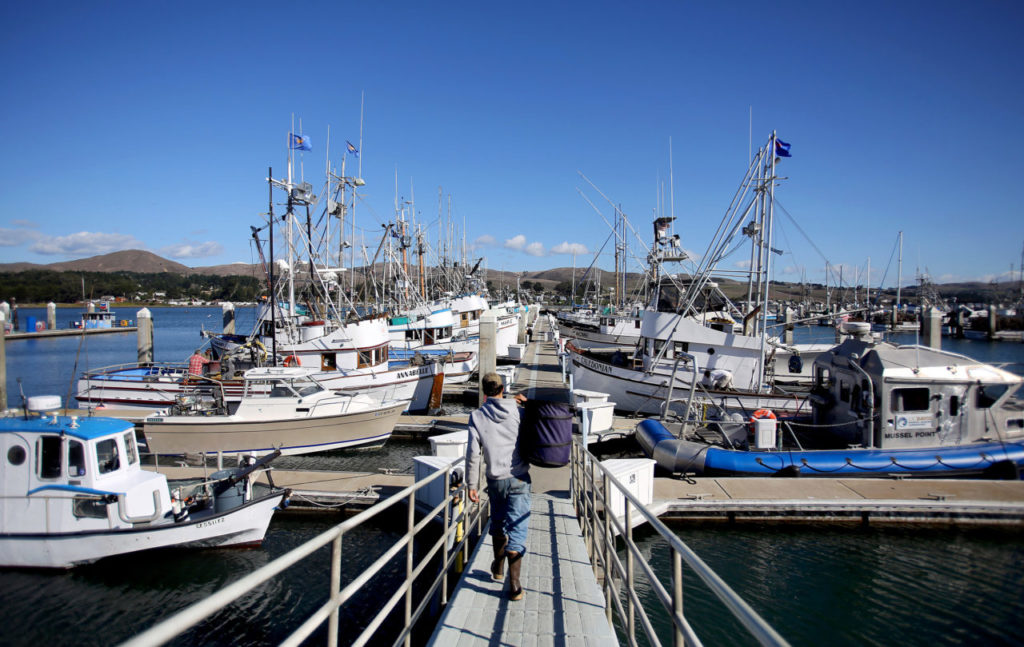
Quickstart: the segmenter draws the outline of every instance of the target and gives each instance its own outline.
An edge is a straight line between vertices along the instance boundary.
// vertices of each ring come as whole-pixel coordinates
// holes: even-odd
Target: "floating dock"
[[[117,333],[130,333],[138,331],[136,326],[128,326],[124,327],[102,328],[88,328],[84,329],[78,328],[56,329],[52,329],[29,332],[17,332],[7,333],[4,338],[7,340],[30,339],[40,339],[47,338],[80,336],[84,334],[89,335]]]

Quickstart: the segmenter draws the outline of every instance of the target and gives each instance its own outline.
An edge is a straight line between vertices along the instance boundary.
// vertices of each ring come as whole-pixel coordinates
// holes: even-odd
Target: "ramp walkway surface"
[[[507,568],[504,582],[491,581],[490,571],[493,549],[490,535],[486,533],[476,548],[430,640],[430,644],[447,647],[478,645],[618,645],[616,635],[606,617],[603,593],[587,554],[581,530],[569,498],[569,467],[549,469],[533,467],[531,509],[526,552],[522,564],[521,583],[526,593],[521,601],[508,600]],[[568,393],[562,382],[555,343],[536,340],[529,345],[526,358],[521,364],[512,391],[523,393],[532,399],[568,401]],[[541,318],[535,330],[542,335],[547,329],[547,321]]]

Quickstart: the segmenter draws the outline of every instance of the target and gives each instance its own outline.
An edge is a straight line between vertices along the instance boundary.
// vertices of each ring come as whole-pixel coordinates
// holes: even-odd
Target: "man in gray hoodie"
[[[479,472],[481,446],[486,467],[487,490],[490,503],[491,533],[494,550],[494,559],[491,564],[492,579],[499,581],[504,579],[504,562],[507,557],[509,568],[509,597],[513,600],[521,600],[524,594],[520,583],[521,561],[526,548],[527,529],[530,512],[530,486],[529,464],[520,457],[517,447],[520,418],[518,402],[525,402],[526,398],[520,394],[513,399],[502,398],[504,390],[501,378],[497,373],[488,373],[481,378],[481,386],[486,399],[482,406],[472,413],[469,420],[469,438],[466,460],[466,475],[469,499],[474,503],[478,502]]]

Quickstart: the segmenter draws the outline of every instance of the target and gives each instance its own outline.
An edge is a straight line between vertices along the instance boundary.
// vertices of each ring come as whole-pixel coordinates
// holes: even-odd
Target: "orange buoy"
[[[299,358],[295,355],[290,355],[285,358],[284,362],[284,366],[286,367],[299,366]]]

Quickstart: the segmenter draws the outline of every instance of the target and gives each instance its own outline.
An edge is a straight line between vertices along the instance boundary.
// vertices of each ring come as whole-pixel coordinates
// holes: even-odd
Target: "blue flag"
[[[775,141],[775,155],[778,157],[791,157],[790,148],[790,144],[776,138]]]
[[[311,142],[308,136],[298,134],[290,133],[290,141],[289,145],[290,149],[308,151],[312,150]]]
[[[359,152],[354,145],[350,142],[346,140],[347,147],[347,151],[357,157],[359,156]]]

